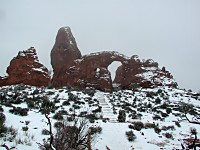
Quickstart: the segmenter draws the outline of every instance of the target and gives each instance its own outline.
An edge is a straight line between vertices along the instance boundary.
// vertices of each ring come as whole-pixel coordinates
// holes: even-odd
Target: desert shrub
[[[78,98],[78,96],[74,95],[74,94],[70,92],[69,91],[68,96],[69,101],[76,101]]]
[[[162,93],[162,90],[160,89],[159,88],[157,92],[158,94]]]
[[[129,117],[133,119],[139,119],[141,118],[137,115],[139,114],[129,114]]]
[[[25,121],[25,125],[28,125],[30,122],[31,121]]]
[[[169,114],[173,111],[172,110],[171,108],[166,108],[166,113]]]
[[[41,131],[42,135],[50,135],[50,132],[46,129],[44,129]]]
[[[63,122],[63,126],[59,128],[56,128],[56,131],[54,135],[53,142],[53,147],[57,150],[63,150],[72,149],[76,150],[81,149],[85,149],[87,148],[88,140],[88,124],[87,120],[83,119],[84,120],[75,120],[73,124],[74,125],[69,125],[65,122]],[[40,149],[44,150],[51,149],[50,147],[49,140],[43,142],[45,143],[40,145]],[[94,139],[95,135],[91,135],[91,141]]]
[[[75,109],[80,109],[80,106],[75,104],[74,104],[71,106]]]
[[[12,141],[16,138],[18,131],[14,128],[12,127],[14,126],[9,126],[11,127],[5,127],[5,128],[4,132],[0,134],[0,137],[3,137],[4,139],[4,141]]]
[[[126,120],[126,112],[123,110],[119,110],[118,119],[119,122],[125,122]]]
[[[161,102],[161,100],[158,96],[155,100],[156,105],[157,104],[160,104]]]
[[[70,122],[74,120],[74,116],[68,116],[67,118],[67,122],[68,121]]]
[[[155,128],[156,127],[155,123],[145,123],[144,126],[146,129],[151,128]]]
[[[180,123],[177,121],[175,121],[175,125],[178,127],[181,127]]]
[[[160,104],[160,108],[163,109],[167,109],[168,105],[165,101],[161,106]]]
[[[89,114],[87,115],[86,116],[87,119],[91,119],[95,120],[99,118],[94,114]]]
[[[84,117],[87,113],[87,111],[83,111],[81,112],[80,112],[79,116],[82,117]]]
[[[9,112],[14,114],[17,115],[23,116],[27,116],[28,114],[29,109],[28,108],[14,107],[13,108],[9,110]]]
[[[2,106],[0,106],[0,112],[3,112],[4,110]]]
[[[195,111],[197,110],[195,109],[193,104],[190,104],[182,102],[182,104],[181,102],[179,106],[178,104],[178,108],[180,112],[185,113],[189,113],[191,115],[195,115],[199,114]]]
[[[65,110],[59,110],[58,113],[61,113],[63,115],[68,115],[68,112]]]
[[[134,134],[132,130],[128,131],[126,131],[126,135],[129,141],[134,141],[136,139],[136,135]]]
[[[173,135],[172,134],[167,132],[167,133],[164,134],[166,138],[173,139]]]
[[[56,93],[53,91],[49,91],[45,94],[50,95],[54,95]]]
[[[0,113],[0,137],[2,137],[7,130],[7,129],[4,123],[5,123],[6,117],[3,113]]]
[[[70,104],[71,103],[67,100],[63,102],[62,105],[69,106]]]
[[[137,108],[137,111],[141,112],[145,112],[146,110],[147,109],[143,106],[139,106],[141,107]]]
[[[95,127],[91,126],[93,127],[90,127],[90,131],[91,135],[93,135],[99,133],[99,135],[102,131],[102,127],[99,126]]]
[[[9,101],[9,103],[16,104],[21,104],[23,101],[18,97],[15,99],[13,99]]]
[[[23,127],[22,128],[23,131],[28,131],[29,127],[28,129],[28,126],[25,126]]]
[[[152,108],[152,104],[150,103],[148,103],[147,108]]]
[[[34,95],[39,94],[40,90],[39,92],[39,89],[35,89],[32,94]]]
[[[102,111],[102,107],[100,106],[96,109],[91,111],[94,113],[97,113]]]
[[[154,129],[155,133],[159,134],[161,131],[161,129],[157,126],[156,125]]]
[[[58,112],[53,116],[53,119],[59,120],[63,120],[64,119],[62,113]]]
[[[134,128],[135,130],[140,131],[143,127],[144,129],[144,125],[143,122],[139,121],[135,121],[137,122],[133,122]]]
[[[146,97],[153,98],[154,94],[153,96],[153,93],[148,92],[146,95]]]
[[[154,119],[152,120],[161,120],[162,119],[159,115],[155,114],[152,118]]]
[[[55,113],[55,111],[57,108],[54,102],[48,101],[50,100],[45,97],[41,98],[43,99],[42,102],[41,106],[40,107],[40,112],[43,114]]]
[[[71,113],[74,109],[73,108],[69,108],[69,110]]]
[[[55,128],[61,128],[63,125],[63,123],[59,121],[57,122],[55,122],[54,125]]]
[[[6,117],[1,111],[0,114],[0,122],[3,123],[5,122],[6,118]]]
[[[161,130],[167,131],[168,130],[175,130],[175,127],[173,126],[162,126]]]
[[[95,115],[97,114],[87,114],[86,116],[87,120],[88,118],[90,123],[94,123],[96,119],[97,119],[99,118]]]
[[[133,124],[129,124],[128,126],[130,129],[134,129],[134,125]]]
[[[88,94],[89,96],[93,97],[95,93],[95,89],[91,88],[87,88],[84,90],[83,91],[84,94]]]
[[[35,104],[33,100],[31,99],[26,99],[26,101],[28,108],[32,109],[35,108]]]
[[[164,117],[168,117],[169,115],[167,113],[161,112],[161,116]]]

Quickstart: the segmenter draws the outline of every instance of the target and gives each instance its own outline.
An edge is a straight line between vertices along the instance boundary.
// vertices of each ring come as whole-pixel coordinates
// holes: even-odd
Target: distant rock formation
[[[63,67],[66,68],[70,68],[68,67],[72,66],[74,60],[79,58],[81,57],[81,53],[78,48],[74,37],[73,36],[70,28],[68,27],[63,27],[61,28],[60,28],[57,34],[56,40],[52,50],[51,53],[51,64],[53,68],[54,74],[55,75],[59,74]]]
[[[142,61],[135,55],[130,58],[124,55],[114,51],[110,52],[107,51],[89,54],[81,57],[81,54],[76,45],[75,40],[71,32],[69,27],[65,28],[61,28],[58,32],[58,34],[56,38],[56,42],[52,50],[51,55],[51,63],[54,70],[54,73],[52,81],[52,85],[55,87],[61,87],[65,86],[74,87],[79,89],[83,89],[87,87],[92,87],[96,89],[102,90],[106,90],[110,91],[114,88],[114,84],[118,88],[127,89],[140,87],[147,88],[155,86],[171,86],[176,87],[177,85],[172,76],[166,69],[160,69],[157,63],[152,60],[144,60]],[[113,61],[118,61],[123,64],[117,69],[116,74],[114,81],[112,81],[110,73],[108,67]]]
[[[0,78],[0,86],[7,85],[19,84],[22,83],[27,85],[40,86],[47,86],[50,81],[50,77],[48,73],[48,69],[43,65],[40,63],[39,63],[37,55],[35,48],[32,47],[27,50],[18,52],[18,55],[11,60],[10,65],[7,69],[8,76],[6,77]]]

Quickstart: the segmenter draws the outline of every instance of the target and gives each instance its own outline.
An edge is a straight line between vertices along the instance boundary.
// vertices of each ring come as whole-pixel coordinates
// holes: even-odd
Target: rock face
[[[71,29],[68,27],[64,27],[60,28],[57,34],[56,40],[52,50],[51,53],[51,64],[53,68],[54,74],[59,74],[63,67],[68,68],[73,65],[74,60],[80,58],[81,56],[81,54],[77,46],[75,39],[72,34]]]
[[[54,87],[60,87],[64,86],[75,87],[79,89],[83,89],[87,87],[92,87],[96,89],[110,91],[114,88],[113,85],[117,86],[118,88],[127,89],[131,89],[139,87],[147,88],[155,86],[176,86],[177,83],[175,82],[169,72],[165,71],[165,72],[158,68],[158,63],[154,62],[155,61],[149,60],[141,61],[136,55],[130,58],[123,55],[117,52],[113,52],[103,51],[105,52],[93,53],[89,55],[86,55],[79,59],[76,59],[71,67],[62,69],[59,75],[55,76],[55,73],[52,82]],[[110,73],[108,67],[113,61],[118,61],[123,64],[117,69],[115,80],[112,82]]]
[[[36,51],[33,47],[32,47],[25,51],[20,51],[17,56],[12,59],[10,63],[10,65],[7,69],[8,77],[0,78],[0,86],[7,85],[19,84],[22,83],[27,85],[40,86],[47,86],[50,81],[50,77],[48,73],[48,70],[45,66],[40,63],[39,63]]]
[[[74,87],[79,89],[83,89],[87,87],[92,87],[96,89],[102,90],[106,90],[110,91],[114,88],[113,85],[117,87],[122,89],[142,87],[146,88],[156,86],[177,86],[177,84],[174,80],[170,73],[164,69],[159,68],[157,63],[152,60],[145,60],[141,61],[137,56],[127,57],[117,52],[110,52],[106,51],[97,53],[93,53],[88,55],[82,56],[77,46],[74,38],[69,27],[60,28],[57,35],[55,44],[51,52],[51,62],[53,69],[54,73],[53,77],[52,82],[53,87],[61,87],[65,86]],[[115,80],[112,82],[110,73],[108,67],[113,61],[118,61],[123,64],[117,69],[116,74]]]

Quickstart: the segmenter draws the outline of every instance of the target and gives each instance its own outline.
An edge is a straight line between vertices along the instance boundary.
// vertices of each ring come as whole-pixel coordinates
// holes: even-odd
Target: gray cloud
[[[50,68],[50,59],[49,55],[54,43],[56,34],[58,29],[63,26],[70,26],[80,49],[83,54],[87,54],[93,52],[105,50],[115,50],[128,56],[134,55],[138,55],[143,59],[151,58],[159,63],[161,67],[164,66],[169,70],[182,88],[192,89],[197,91],[200,90],[200,83],[198,82],[200,71],[198,68],[200,64],[199,58],[200,54],[200,12],[199,8],[200,4],[200,0],[170,0],[166,1],[160,0],[128,0],[124,1],[118,0],[100,0],[102,1],[87,0],[83,1],[79,0],[72,1],[66,0],[55,1],[51,0],[33,0],[24,0],[16,1],[6,0],[0,6],[0,10],[3,10],[6,16],[0,24],[0,48],[1,52],[0,59],[0,64],[1,74],[5,74],[6,67],[9,65],[9,61],[15,56],[19,50],[27,49],[31,46],[36,47],[40,61]]]

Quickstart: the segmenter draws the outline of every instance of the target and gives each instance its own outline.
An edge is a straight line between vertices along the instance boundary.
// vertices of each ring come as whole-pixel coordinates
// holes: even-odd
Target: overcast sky
[[[47,68],[51,68],[50,61],[50,52],[54,44],[56,35],[59,28],[65,26],[70,26],[79,48],[83,54],[105,50],[115,50],[128,56],[137,55],[142,59],[148,59],[150,58],[159,63],[160,67],[165,66],[172,74],[181,88],[191,89],[195,91],[200,91],[200,13],[200,0],[56,0],[0,0],[0,74],[5,76],[7,67],[11,59],[17,55],[18,51],[27,49],[32,46],[36,47],[40,62],[44,64]]]

